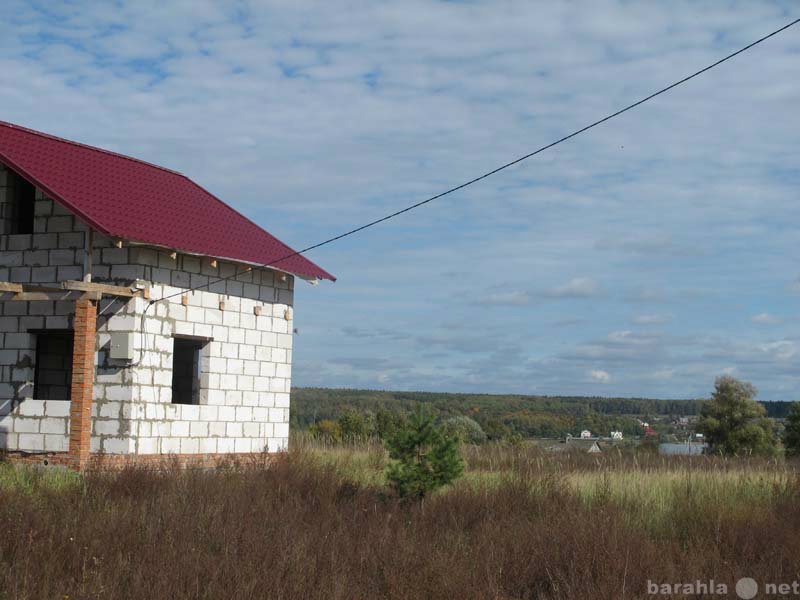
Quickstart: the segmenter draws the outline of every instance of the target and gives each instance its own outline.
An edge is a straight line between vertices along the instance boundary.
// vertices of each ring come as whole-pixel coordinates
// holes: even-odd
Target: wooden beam
[[[0,281],[0,292],[8,292],[19,293],[23,291],[23,288],[21,284],[8,282]]]
[[[61,283],[62,288],[68,290],[72,290],[88,292],[98,292],[105,295],[129,297],[140,295],[140,290],[133,289],[129,287],[109,285],[90,282],[68,280]]]
[[[95,301],[100,300],[102,293],[94,291],[87,292],[83,292],[76,290],[53,290],[49,291],[28,291],[17,293],[4,300],[9,301],[63,301],[84,299]]]

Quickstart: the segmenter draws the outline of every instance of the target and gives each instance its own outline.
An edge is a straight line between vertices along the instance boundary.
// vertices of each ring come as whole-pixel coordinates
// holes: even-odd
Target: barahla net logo
[[[713,595],[728,596],[729,585],[722,582],[717,582],[712,579],[708,581],[699,581],[684,583],[664,583],[654,582],[648,579],[647,584],[647,595],[674,595],[679,594],[704,596]],[[795,581],[790,583],[767,583],[763,585],[763,595],[768,596],[800,596],[800,582]],[[749,577],[743,577],[736,582],[734,589],[737,597],[743,600],[751,600],[759,594],[760,586],[755,580]]]

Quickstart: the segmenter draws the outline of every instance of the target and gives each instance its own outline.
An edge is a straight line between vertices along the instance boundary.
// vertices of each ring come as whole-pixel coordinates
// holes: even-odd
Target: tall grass
[[[386,458],[378,446],[328,449],[306,444],[270,464],[231,465],[218,471],[147,471],[131,469],[116,473],[96,473],[73,479],[71,475],[0,471],[0,598],[53,598],[647,598],[646,581],[681,582],[712,579],[730,585],[745,574],[763,582],[800,581],[800,487],[793,469],[776,463],[724,463],[637,457],[549,456],[518,448],[465,449],[470,477],[420,504],[403,502],[386,492],[378,475]]]

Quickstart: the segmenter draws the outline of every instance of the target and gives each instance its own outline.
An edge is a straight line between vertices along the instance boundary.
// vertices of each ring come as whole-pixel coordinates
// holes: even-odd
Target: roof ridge
[[[45,138],[79,147],[135,162],[167,172],[185,177],[184,173],[134,157],[95,146],[60,137],[5,121],[0,120],[0,126],[18,130]]]

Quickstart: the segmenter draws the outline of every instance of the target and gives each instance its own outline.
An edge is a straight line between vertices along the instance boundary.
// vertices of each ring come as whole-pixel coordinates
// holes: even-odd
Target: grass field
[[[533,446],[464,448],[468,472],[456,484],[419,503],[398,501],[383,485],[384,453],[378,445],[328,447],[295,439],[291,453],[274,462],[258,461],[215,471],[129,471],[86,475],[0,466],[0,598],[647,598],[647,582],[717,581],[732,587],[741,576],[777,583],[800,581],[800,487],[795,466],[779,461],[729,460],[707,457],[662,457],[648,453],[548,454]]]

